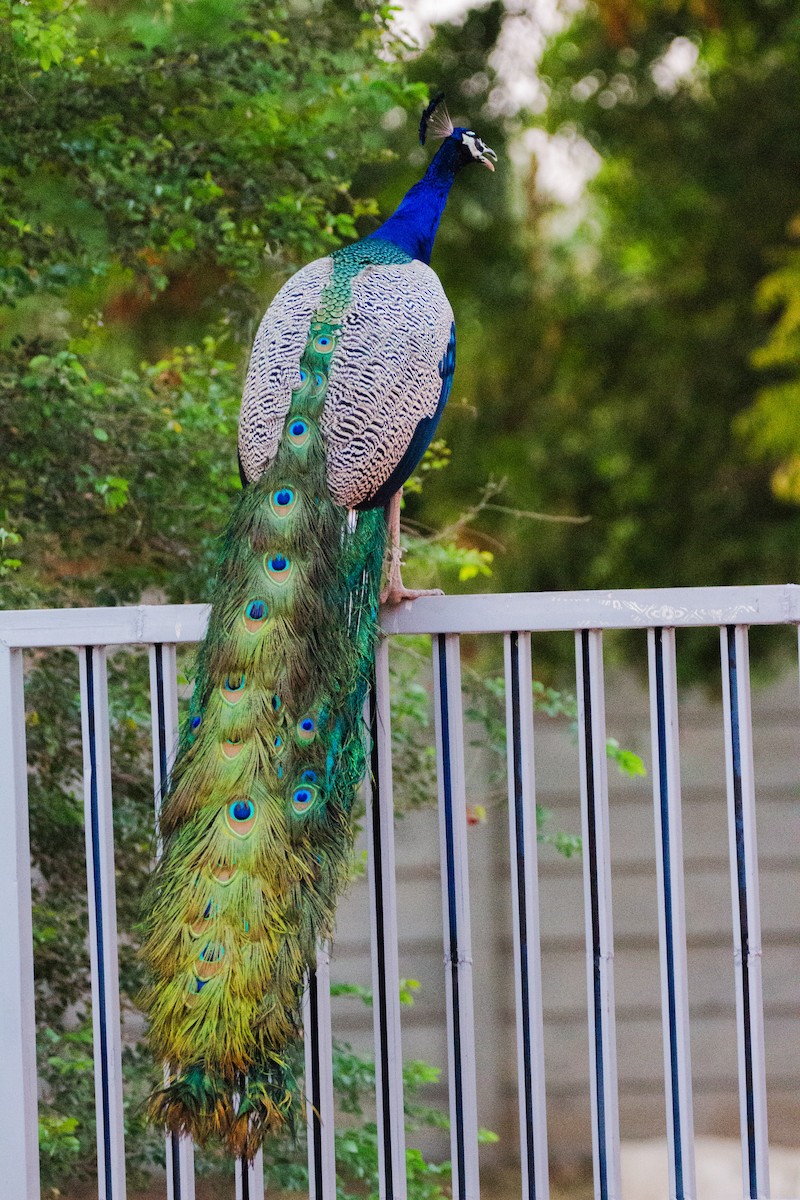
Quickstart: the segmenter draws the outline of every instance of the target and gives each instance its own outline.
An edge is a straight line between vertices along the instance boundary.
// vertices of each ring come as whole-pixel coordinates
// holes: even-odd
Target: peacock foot
[[[414,589],[406,588],[401,582],[397,584],[390,584],[381,592],[380,599],[381,604],[389,606],[395,606],[406,601],[412,601],[424,596],[440,596],[445,594],[441,589]]]

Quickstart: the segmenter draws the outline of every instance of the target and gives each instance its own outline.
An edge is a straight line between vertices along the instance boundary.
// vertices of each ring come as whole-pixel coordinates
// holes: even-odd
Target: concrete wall
[[[694,690],[680,697],[692,1043],[697,1133],[738,1136],[734,992],[721,703]],[[767,1061],[771,1141],[787,1146],[800,1141],[800,701],[796,673],[753,693],[763,931]],[[651,780],[626,780],[609,764],[621,1126],[623,1139],[663,1137],[665,1133]],[[481,1152],[487,1167],[513,1160],[517,1138],[516,1077],[506,807],[488,793],[479,753],[469,765],[470,800],[489,805],[489,820],[469,832],[472,900],[480,1121],[502,1135],[500,1143]],[[591,1153],[581,864],[540,847],[540,867],[549,1133],[554,1160],[575,1161]],[[423,984],[416,1004],[404,1012],[404,1055],[446,1065],[437,819],[433,810],[422,810],[397,823],[401,972]],[[577,750],[566,722],[539,719],[537,726],[537,778],[540,801],[552,811],[551,828],[579,832]],[[650,763],[648,699],[640,677],[607,668],[608,731]],[[358,882],[342,905],[333,968],[336,979],[369,984],[366,883]],[[372,1015],[352,1001],[335,1002],[335,1032],[358,1046],[369,1046]],[[426,1136],[422,1142],[434,1153],[448,1154],[447,1139]],[[440,1086],[430,1089],[429,1099],[447,1105],[445,1071]]]

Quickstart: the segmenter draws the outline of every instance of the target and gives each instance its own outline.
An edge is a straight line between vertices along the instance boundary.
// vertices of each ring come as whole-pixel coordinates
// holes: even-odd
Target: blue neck
[[[459,167],[460,143],[448,137],[444,142],[430,164],[423,178],[409,189],[397,209],[370,237],[383,239],[393,243],[414,258],[429,264],[434,241],[451,186]]]

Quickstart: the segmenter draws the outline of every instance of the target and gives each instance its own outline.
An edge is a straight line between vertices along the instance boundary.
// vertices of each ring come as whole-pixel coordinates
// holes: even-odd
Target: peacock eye
[[[292,574],[292,564],[288,557],[282,553],[275,553],[270,555],[265,556],[264,563],[266,573],[272,582],[279,584],[285,584]]]
[[[224,886],[230,883],[238,871],[238,867],[235,862],[228,863],[220,859],[212,869],[211,873],[216,882]]]
[[[208,943],[200,952],[199,957],[200,961],[211,963],[219,961],[224,957],[225,949],[221,944],[215,943]]]
[[[301,813],[305,812],[313,805],[319,794],[318,789],[312,786],[308,786],[300,785],[293,790],[292,797],[292,805],[296,813]]]
[[[202,719],[199,715],[191,718],[190,726],[192,730],[196,730],[201,724]]]
[[[221,970],[223,960],[225,956],[225,948],[223,944],[218,942],[208,942],[202,948],[199,953],[195,968],[195,973],[198,982],[196,990],[201,991],[200,984],[206,983]]]
[[[316,733],[316,721],[310,714],[298,721],[296,728],[297,737],[301,743],[307,744],[314,740]]]
[[[244,742],[240,739],[233,738],[224,739],[221,745],[222,754],[229,760],[236,758],[240,754],[244,747]]]
[[[291,444],[297,447],[303,446],[308,440],[310,436],[309,427],[306,421],[296,419],[289,424],[288,431],[288,437]]]
[[[250,835],[256,823],[257,813],[255,804],[248,797],[238,797],[230,803],[225,814],[225,821],[229,832],[238,838],[245,839]]]
[[[244,611],[244,621],[245,627],[249,633],[256,633],[263,627],[267,619],[268,613],[268,608],[266,602],[261,599],[252,599],[246,605]]]
[[[280,518],[284,518],[291,512],[295,505],[297,497],[294,491],[288,487],[282,487],[275,490],[270,497],[270,505],[275,515]]]
[[[241,700],[245,689],[245,675],[243,672],[239,675],[228,675],[225,679],[221,689],[223,699],[230,705],[235,705]]]

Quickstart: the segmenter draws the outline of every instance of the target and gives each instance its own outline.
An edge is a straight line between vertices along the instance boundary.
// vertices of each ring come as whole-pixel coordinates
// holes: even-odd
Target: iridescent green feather
[[[366,765],[362,716],[377,631],[378,596],[386,533],[382,511],[361,512],[355,525],[328,494],[321,420],[329,374],[355,274],[371,261],[408,261],[397,248],[375,241],[334,254],[334,270],[310,329],[277,455],[258,483],[243,490],[226,532],[208,632],[199,653],[194,693],[162,813],[163,852],[147,894],[145,952],[152,978],[144,999],[154,1052],[170,1066],[172,1082],[150,1099],[152,1118],[201,1142],[220,1136],[234,1154],[254,1155],[265,1134],[292,1122],[298,1089],[285,1068],[285,1049],[299,1032],[303,977],[315,960],[317,942],[332,934],[336,902],[349,877],[353,832],[349,813]]]

